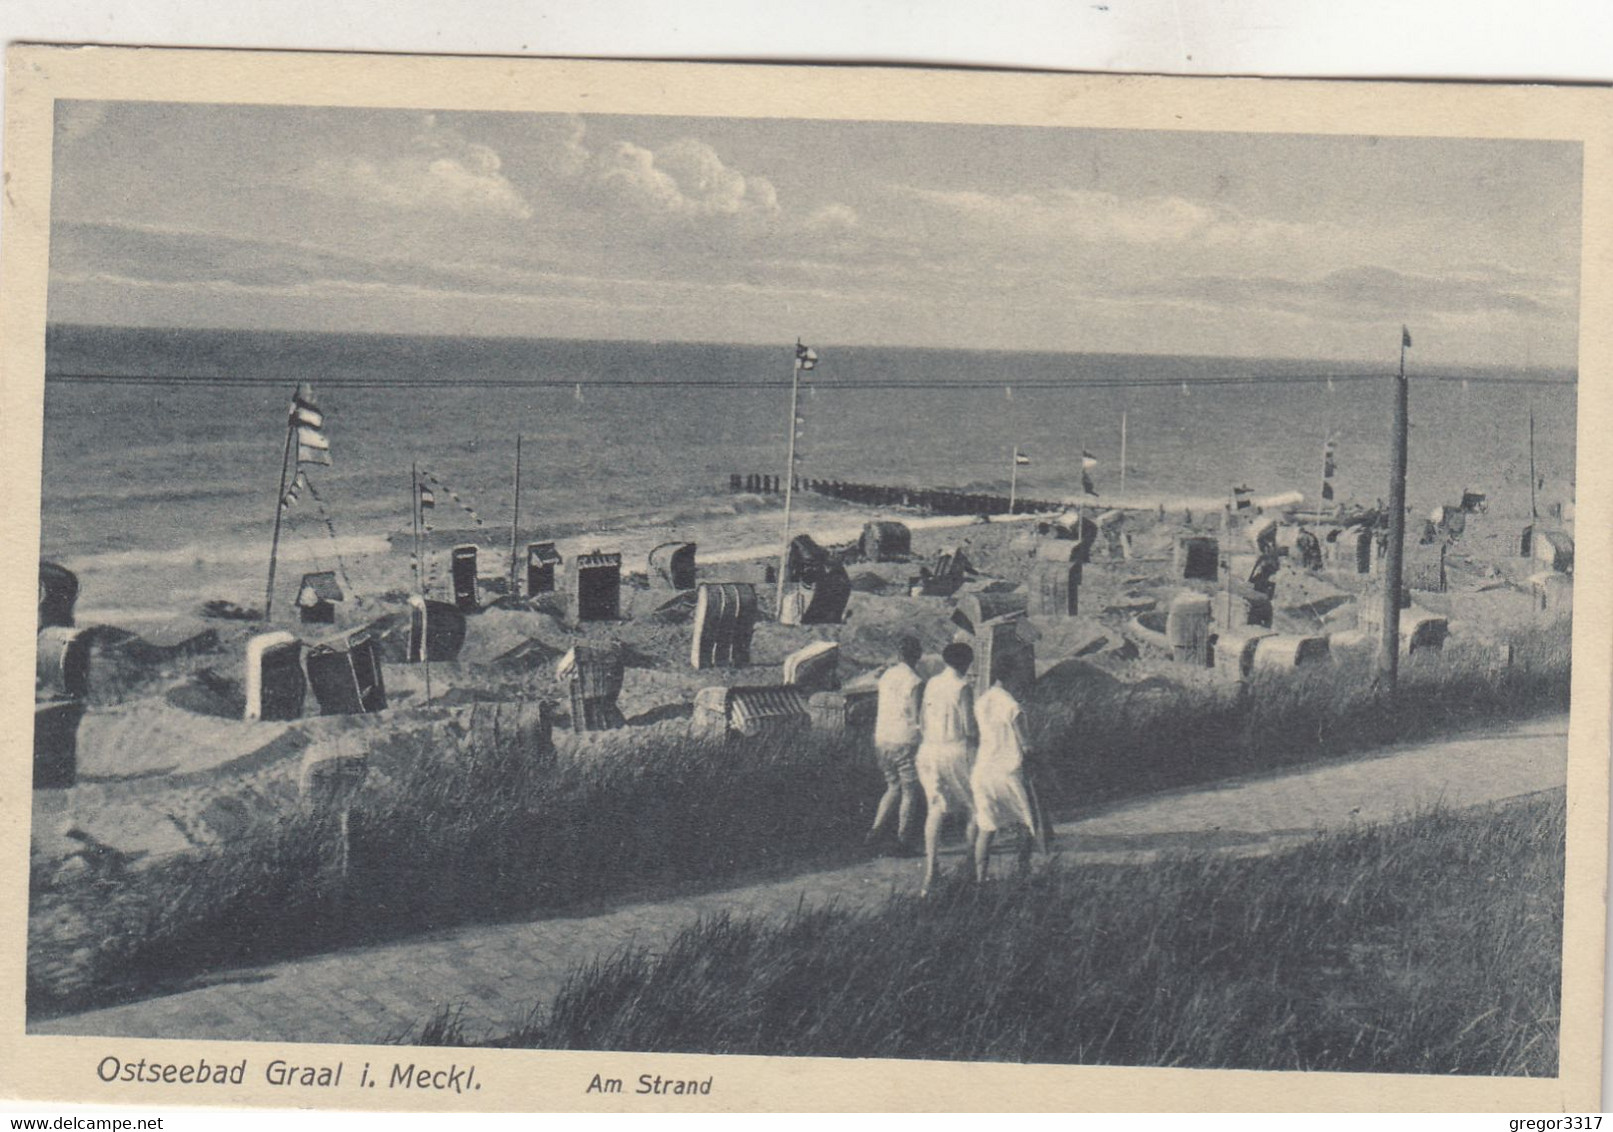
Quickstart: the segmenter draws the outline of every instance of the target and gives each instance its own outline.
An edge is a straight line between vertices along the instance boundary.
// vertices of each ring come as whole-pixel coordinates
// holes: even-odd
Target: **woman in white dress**
[[[1023,709],[999,679],[975,703],[979,740],[971,776],[971,784],[976,835],[974,850],[977,881],[986,879],[990,851],[996,830],[1020,825],[1026,831],[1022,861],[1028,858],[1031,845],[1042,840],[1038,817],[1024,773],[1024,757],[1029,745]]]
[[[920,713],[921,740],[915,755],[916,775],[928,801],[925,828],[925,865],[921,893],[927,894],[936,876],[941,826],[946,814],[957,809],[968,815],[973,805],[970,775],[976,729],[972,687],[965,677],[973,661],[973,650],[966,644],[955,642],[943,649],[942,658],[947,666],[924,685]]]

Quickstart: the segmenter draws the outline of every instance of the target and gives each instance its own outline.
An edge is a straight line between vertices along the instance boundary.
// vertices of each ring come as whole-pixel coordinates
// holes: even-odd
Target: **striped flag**
[[[1083,469],[1089,470],[1097,466],[1098,460],[1088,451],[1083,450],[1082,457],[1082,465]]]
[[[1022,452],[1016,448],[1014,451],[1014,463],[1018,466],[1028,466],[1032,463],[1031,458],[1028,453]]]
[[[798,340],[796,347],[796,360],[798,368],[804,371],[814,370],[818,360],[818,356],[815,350],[803,344]]]
[[[435,508],[435,495],[432,489],[424,484],[419,485],[419,505],[422,510],[431,509]]]
[[[1241,486],[1233,488],[1233,496],[1235,509],[1240,510],[1249,508],[1252,504],[1252,489],[1247,486]]]
[[[295,429],[298,465],[309,464],[331,466],[330,444],[323,431],[324,414],[318,407],[310,383],[304,382],[298,385],[289,411],[291,428]]]

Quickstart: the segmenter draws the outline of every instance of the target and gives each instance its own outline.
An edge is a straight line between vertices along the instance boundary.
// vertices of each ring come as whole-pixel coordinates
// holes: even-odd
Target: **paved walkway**
[[[832,900],[844,908],[866,908],[918,884],[918,861],[879,859],[809,874],[572,917],[558,916],[528,923],[468,926],[402,942],[254,969],[219,972],[178,993],[30,1025],[32,1033],[173,1038],[365,1043],[412,1033],[443,1004],[459,1004],[469,1034],[504,1033],[518,1026],[534,1003],[549,1000],[572,968],[629,943],[654,948],[700,916],[719,912],[777,914]],[[1560,787],[1566,782],[1566,715],[1463,738],[1396,748],[1362,757],[1176,791],[1108,808],[1059,824],[1057,846],[1063,862],[1134,860],[1183,849],[1260,852],[1352,823],[1395,820],[1437,803],[1457,809]],[[953,864],[962,865],[961,848],[953,848]]]

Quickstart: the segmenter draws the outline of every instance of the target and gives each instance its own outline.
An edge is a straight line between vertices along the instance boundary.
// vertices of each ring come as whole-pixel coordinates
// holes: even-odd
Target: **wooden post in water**
[[[1392,434],[1389,532],[1382,577],[1382,637],[1379,643],[1378,667],[1386,690],[1392,694],[1397,688],[1401,589],[1403,582],[1408,442],[1408,387],[1405,370],[1405,352],[1412,344],[1408,329],[1403,327],[1398,375],[1395,379],[1392,418]]]

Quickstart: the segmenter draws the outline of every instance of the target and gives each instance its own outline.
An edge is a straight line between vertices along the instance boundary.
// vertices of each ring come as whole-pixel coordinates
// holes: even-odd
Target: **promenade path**
[[[32,1024],[31,1033],[170,1038],[369,1043],[410,1034],[442,1005],[459,1005],[468,1035],[497,1034],[516,1028],[534,1004],[551,999],[570,969],[628,944],[654,949],[702,915],[718,913],[784,915],[804,904],[864,908],[918,885],[919,861],[884,858],[712,891],[521,923],[469,925],[399,942],[262,967],[213,973],[178,993]],[[1435,804],[1460,809],[1559,788],[1566,782],[1567,717],[1561,715],[1442,741],[1411,745],[1126,801],[1059,823],[1055,848],[1063,864],[1144,859],[1162,852],[1201,849],[1238,853],[1263,852],[1354,823],[1393,821]],[[955,846],[947,867],[965,866],[961,846]]]

